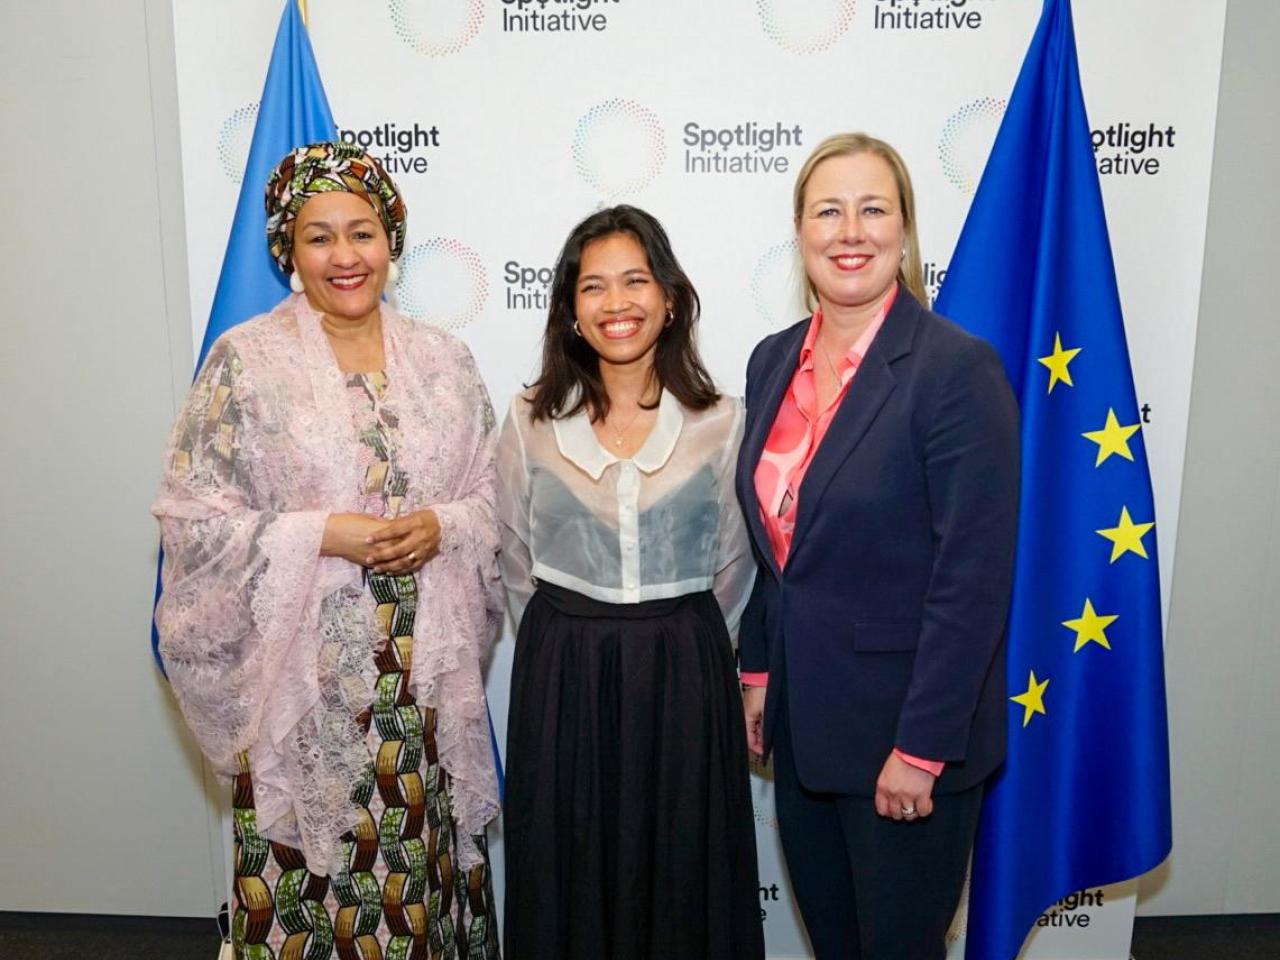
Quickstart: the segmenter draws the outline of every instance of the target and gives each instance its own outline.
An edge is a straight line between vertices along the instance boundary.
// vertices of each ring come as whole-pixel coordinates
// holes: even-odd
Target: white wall
[[[1166,660],[1170,694],[1175,844],[1171,863],[1143,884],[1142,914],[1274,912],[1280,910],[1280,826],[1274,814],[1280,777],[1280,700],[1274,688],[1280,673],[1280,349],[1280,321],[1276,316],[1275,280],[1280,259],[1280,196],[1274,175],[1280,158],[1280,60],[1280,6],[1272,0],[1229,0],[1202,295]]]
[[[0,548],[0,643],[5,654],[0,690],[0,836],[0,909],[206,916],[222,897],[220,854],[212,842],[200,765],[150,661],[146,644],[154,571],[155,529],[146,512],[157,482],[161,447],[191,364],[170,4],[164,0],[6,0],[0,44],[0,124],[8,148],[5,186],[0,189],[0,290],[4,290],[0,350]],[[1200,326],[1168,642],[1175,785],[1175,852],[1172,864],[1144,886],[1143,914],[1280,911],[1280,825],[1269,815],[1280,762],[1280,699],[1270,693],[1271,678],[1280,673],[1280,590],[1280,423],[1280,325],[1271,315],[1270,281],[1280,260],[1280,201],[1271,179],[1280,150],[1279,72],[1280,10],[1273,0],[1230,0]]]
[[[168,3],[142,0],[6,0],[0,38],[0,119],[6,157],[0,207],[0,330],[0,526],[3,556],[0,584],[0,762],[4,785],[0,798],[0,910],[210,916],[223,869],[211,846],[201,767],[151,661],[147,642],[158,539],[147,509],[158,482],[162,445],[185,384],[172,371],[191,370],[172,35]]]

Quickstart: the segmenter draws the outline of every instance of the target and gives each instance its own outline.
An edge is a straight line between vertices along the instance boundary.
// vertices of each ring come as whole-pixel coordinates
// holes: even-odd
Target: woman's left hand
[[[928,772],[906,762],[894,750],[889,756],[877,780],[875,798],[875,807],[879,815],[897,820],[912,820],[929,816],[933,809],[931,794],[936,777]]]
[[[414,512],[386,523],[367,538],[371,546],[365,565],[375,572],[395,574],[415,573],[438,552],[441,534],[440,524],[434,510],[427,509]]]

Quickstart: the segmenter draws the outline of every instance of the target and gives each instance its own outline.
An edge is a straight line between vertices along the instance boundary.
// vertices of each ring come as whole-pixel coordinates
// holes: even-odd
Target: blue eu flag
[[[1081,91],[1069,0],[1047,0],[938,299],[937,310],[996,345],[1021,406],[1023,465],[1019,539],[1008,638],[1009,747],[1007,762],[989,787],[974,854],[966,954],[969,960],[1007,960],[1016,956],[1040,912],[1075,890],[1134,878],[1161,863],[1171,846],[1167,727],[1153,497],[1100,190]]]
[[[335,138],[336,130],[297,0],[286,0],[272,53],[238,201],[209,318],[195,368],[200,368],[213,342],[229,328],[271,308],[289,293],[289,285],[267,250],[264,192],[267,178],[281,158],[296,147]],[[158,649],[159,636],[152,622],[152,650],[163,671]],[[161,594],[160,572],[157,569],[156,600]]]

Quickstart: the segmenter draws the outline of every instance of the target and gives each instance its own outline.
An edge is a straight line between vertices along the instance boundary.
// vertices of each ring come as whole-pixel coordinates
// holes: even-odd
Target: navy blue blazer
[[[779,699],[784,692],[797,772],[803,785],[814,791],[870,796],[891,749],[948,764],[933,792],[956,792],[984,780],[1003,761],[1006,737],[1004,637],[1011,584],[1018,511],[1019,457],[1018,410],[998,355],[989,344],[928,310],[901,288],[802,481],[794,537],[784,570],[777,567],[762,521],[753,476],[769,432],[797,365],[809,319],[762,340],[749,359],[746,388],[747,414],[736,487],[760,570],[740,628],[739,647],[743,672],[769,672],[764,728],[766,749],[772,744]]]

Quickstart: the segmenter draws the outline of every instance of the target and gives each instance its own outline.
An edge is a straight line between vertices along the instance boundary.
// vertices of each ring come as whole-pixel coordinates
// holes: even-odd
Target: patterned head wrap
[[[370,203],[380,219],[388,237],[391,259],[398,259],[404,248],[406,212],[400,193],[378,160],[356,145],[343,142],[322,142],[298,148],[284,157],[269,177],[265,190],[266,230],[270,253],[285,274],[291,273],[292,225],[303,205],[312,197],[325,192],[343,191],[357,194]]]

